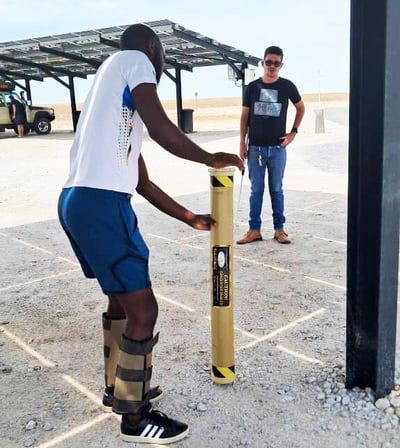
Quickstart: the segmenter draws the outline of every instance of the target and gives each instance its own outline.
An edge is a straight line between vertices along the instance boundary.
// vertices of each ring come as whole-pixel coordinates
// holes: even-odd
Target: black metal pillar
[[[27,100],[32,102],[32,98],[31,91],[30,83],[29,79],[25,79],[25,88],[27,95]]]
[[[396,0],[352,0],[351,5],[350,121],[349,144],[348,233],[347,266],[347,324],[346,387],[373,387],[378,397],[387,394],[394,386],[399,239],[400,169],[400,53],[398,44],[400,40],[400,2]]]
[[[176,77],[175,75],[176,89],[176,93],[177,115],[177,123],[179,128],[182,129],[183,127],[183,122],[182,101],[182,94],[181,75],[181,71],[180,67],[175,69]]]
[[[243,101],[245,91],[247,86],[245,83],[245,71],[248,67],[248,64],[246,63],[242,63],[241,66],[242,84],[242,99]]]
[[[71,105],[71,111],[72,115],[73,127],[74,133],[76,130],[78,120],[78,116],[76,106],[76,102],[74,84],[74,80],[73,76],[68,76],[69,82],[70,101]]]

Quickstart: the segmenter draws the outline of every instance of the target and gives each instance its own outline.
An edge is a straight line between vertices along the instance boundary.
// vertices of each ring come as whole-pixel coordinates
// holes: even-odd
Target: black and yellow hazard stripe
[[[233,176],[219,175],[217,176],[210,176],[211,185],[214,187],[227,187],[232,188],[233,186]]]
[[[212,372],[216,379],[217,378],[235,379],[235,367],[234,365],[229,367],[218,367],[213,365],[212,368]]]

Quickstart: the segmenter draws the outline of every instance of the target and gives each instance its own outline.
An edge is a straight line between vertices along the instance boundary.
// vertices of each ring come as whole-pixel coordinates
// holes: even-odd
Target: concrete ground
[[[233,385],[215,385],[210,378],[210,318],[209,237],[206,232],[198,232],[162,214],[138,197],[133,199],[142,232],[150,248],[152,281],[160,306],[159,322],[160,342],[154,349],[154,382],[163,388],[165,396],[157,406],[162,411],[188,422],[191,428],[190,436],[175,445],[181,447],[267,447],[276,448],[391,447],[400,446],[397,428],[382,429],[348,416],[330,414],[317,399],[318,387],[305,381],[312,375],[322,379],[324,369],[345,364],[345,334],[347,143],[346,106],[340,105],[326,110],[326,133],[314,134],[312,114],[290,150],[285,182],[287,228],[294,244],[283,246],[273,241],[268,195],[264,207],[263,242],[234,248],[235,360],[237,379]],[[56,200],[68,170],[68,153],[73,133],[58,131],[48,136],[17,139],[10,133],[0,136],[0,348],[0,415],[0,447],[9,448],[29,446],[40,448],[117,447],[132,446],[118,439],[118,417],[101,412],[102,360],[101,314],[106,303],[95,283],[84,279],[56,218]],[[209,212],[209,175],[206,168],[172,157],[146,138],[143,152],[152,179],[177,200],[195,212]],[[207,150],[237,152],[239,135],[236,129],[229,127],[213,131],[201,130],[189,136]],[[238,239],[247,229],[249,182],[244,178],[239,204],[240,176],[236,173],[234,194],[234,239]]]

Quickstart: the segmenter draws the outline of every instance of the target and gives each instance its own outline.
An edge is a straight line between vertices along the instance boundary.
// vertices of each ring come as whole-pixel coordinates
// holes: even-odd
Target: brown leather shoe
[[[284,244],[290,244],[291,242],[292,241],[288,238],[288,234],[282,229],[277,229],[276,231],[275,229],[274,239],[278,241],[279,243]]]
[[[249,230],[241,239],[237,241],[237,244],[245,244],[253,242],[262,240],[262,236],[259,230]]]

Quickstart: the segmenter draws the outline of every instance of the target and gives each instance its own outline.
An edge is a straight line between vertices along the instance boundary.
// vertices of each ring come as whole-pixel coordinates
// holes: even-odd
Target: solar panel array
[[[95,73],[99,65],[111,54],[118,50],[121,33],[130,25],[123,25],[85,31],[6,42],[0,43],[0,79],[9,79],[18,80],[27,79],[42,80],[47,77],[56,77],[69,76],[85,78],[89,75]],[[168,20],[144,22],[153,29],[160,38],[165,50],[167,59],[166,64],[167,69],[176,68],[191,71],[196,67],[221,65],[246,64],[257,66],[259,59],[244,52],[188,29]]]

